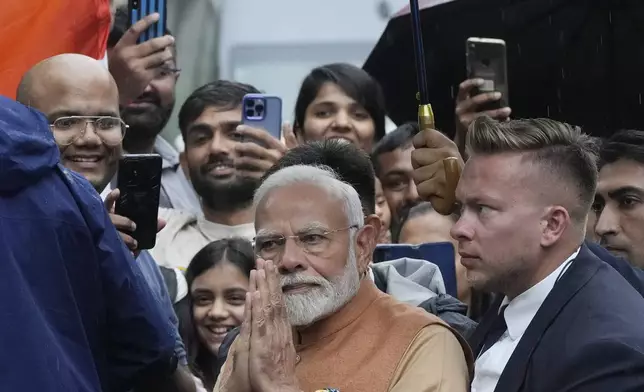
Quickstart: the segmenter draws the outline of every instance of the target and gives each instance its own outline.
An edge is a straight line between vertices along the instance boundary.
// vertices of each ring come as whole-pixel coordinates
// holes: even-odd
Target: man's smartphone
[[[252,127],[261,128],[265,130],[272,136],[278,140],[281,140],[282,114],[282,99],[276,96],[260,94],[248,94],[244,96],[242,104],[242,124]]]
[[[133,154],[124,156],[120,159],[117,179],[117,185],[120,192],[120,196],[116,203],[115,213],[128,218],[136,224],[136,230],[131,235],[138,243],[138,249],[150,249],[154,247],[156,242],[161,181],[162,159],[159,154]]]
[[[449,242],[438,242],[418,245],[404,244],[381,244],[377,245],[373,255],[373,262],[376,263],[404,258],[410,258],[424,260],[428,261],[438,266],[441,272],[447,293],[455,297],[457,296],[457,290],[455,260],[455,250],[453,244]]]
[[[141,43],[151,39],[164,36],[166,32],[167,18],[167,7],[166,0],[129,0],[128,6],[130,26],[147,16],[154,13],[159,13],[160,17],[159,21],[143,32],[139,38],[138,42]]]
[[[475,90],[474,95],[490,92],[501,92],[501,100],[486,105],[480,108],[481,111],[497,109],[509,106],[507,63],[506,46],[505,41],[500,39],[471,37],[467,39],[466,46],[466,53],[467,75],[468,79],[472,79],[479,78],[484,80],[484,84]]]

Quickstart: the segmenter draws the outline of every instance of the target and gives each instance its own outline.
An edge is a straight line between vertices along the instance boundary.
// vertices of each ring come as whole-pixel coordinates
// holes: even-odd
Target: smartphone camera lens
[[[254,100],[250,99],[248,100],[246,100],[246,106],[250,108],[254,107],[255,103]]]
[[[255,106],[255,109],[258,114],[261,115],[262,112],[263,114],[264,106],[262,104],[258,104],[259,105]]]
[[[246,112],[246,116],[249,117],[253,117],[255,113],[254,109],[247,109]]]

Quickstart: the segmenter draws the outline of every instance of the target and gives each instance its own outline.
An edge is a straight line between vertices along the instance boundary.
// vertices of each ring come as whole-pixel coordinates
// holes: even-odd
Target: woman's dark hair
[[[223,262],[229,262],[238,268],[248,278],[251,270],[255,268],[255,257],[252,245],[248,240],[241,238],[228,238],[212,242],[199,251],[191,261],[186,271],[186,279],[188,286],[188,295],[175,305],[175,310],[179,319],[179,331],[186,347],[189,366],[192,372],[200,377],[208,391],[213,389],[222,364],[217,363],[216,355],[211,354],[198,339],[193,321],[192,303],[190,293],[191,286],[195,279],[207,271]]]
[[[378,82],[365,71],[353,65],[344,63],[334,63],[315,68],[308,74],[302,83],[295,106],[294,132],[302,132],[307,108],[316,98],[322,86],[329,82],[337,85],[343,92],[361,105],[369,114],[373,120],[375,128],[374,137],[374,142],[379,141],[385,134],[385,110],[384,95]]]

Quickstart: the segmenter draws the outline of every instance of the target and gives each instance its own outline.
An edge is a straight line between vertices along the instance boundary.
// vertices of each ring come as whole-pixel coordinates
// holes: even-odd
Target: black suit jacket
[[[583,245],[578,256],[550,293],[529,325],[501,375],[494,392],[644,392],[644,298],[613,268],[597,257],[587,246]],[[470,340],[476,358],[480,352],[482,344],[501,303],[501,297],[484,318]]]

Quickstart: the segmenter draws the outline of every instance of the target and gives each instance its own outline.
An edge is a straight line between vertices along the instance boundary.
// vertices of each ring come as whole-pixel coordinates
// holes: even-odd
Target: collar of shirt
[[[561,264],[558,268],[537,284],[510,301],[506,296],[500,307],[507,305],[504,316],[506,321],[509,336],[512,340],[516,340],[522,336],[544,301],[553,288],[560,276],[562,276],[579,253],[580,247]]]
[[[173,146],[160,135],[156,137],[154,147],[154,151],[162,157],[163,162],[162,167],[163,169],[176,167],[179,163],[179,154]]]

